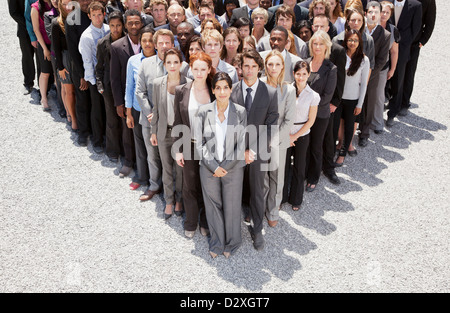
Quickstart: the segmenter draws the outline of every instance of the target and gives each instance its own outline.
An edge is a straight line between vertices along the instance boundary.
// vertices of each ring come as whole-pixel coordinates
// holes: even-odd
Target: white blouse
[[[318,106],[320,101],[320,95],[316,92],[308,85],[305,87],[297,98],[296,103],[296,109],[295,118],[293,119],[294,123],[290,132],[290,136],[296,134],[304,125],[308,120],[310,107],[314,106]],[[310,130],[309,130],[301,136],[304,136],[310,133]]]
[[[175,117],[174,110],[174,101],[175,95],[173,95],[168,92],[167,93],[167,124],[168,126],[172,126],[174,122],[174,115]]]

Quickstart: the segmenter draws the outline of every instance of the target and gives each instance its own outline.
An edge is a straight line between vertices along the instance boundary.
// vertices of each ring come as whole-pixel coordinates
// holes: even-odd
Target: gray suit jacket
[[[266,36],[266,37],[261,38],[259,45],[258,43],[257,51],[259,52],[268,51],[272,50],[272,49],[270,45],[270,36]],[[302,39],[295,35],[294,34],[295,41],[295,45],[297,53],[297,56],[300,56],[300,52],[305,49],[306,44],[305,43]]]
[[[219,162],[217,155],[217,142],[215,134],[216,130],[216,101],[200,107],[198,113],[201,123],[197,126],[202,135],[202,141],[197,143],[196,148],[199,153],[202,157],[200,165],[206,167],[209,171],[214,172],[219,166],[228,171],[236,167],[241,167],[245,166],[244,151],[245,153],[245,129],[247,122],[247,116],[245,108],[229,101],[229,108],[227,126],[228,124],[225,141],[225,154],[223,160]]]
[[[294,76],[293,72],[295,65],[298,61],[302,61],[303,60],[299,57],[287,52],[285,60],[285,74],[284,81],[290,83],[294,82]],[[261,57],[265,60],[265,58],[269,53],[271,50],[270,51],[266,51],[260,52]],[[262,74],[265,75],[265,73]]]
[[[296,113],[296,92],[294,87],[290,84],[284,83],[283,88],[283,92],[279,86],[277,87],[278,107],[279,119],[278,117],[279,132],[279,149],[286,149],[290,147],[290,131],[294,122],[293,119]],[[265,77],[260,80],[266,82],[268,78]]]
[[[151,133],[157,135],[157,140],[161,141],[165,139],[168,125],[167,124],[167,84],[168,76],[166,75],[154,79],[153,81],[152,104],[153,102],[153,116],[151,124]],[[180,85],[184,84],[191,81],[191,80],[183,75],[181,75],[180,80]]]
[[[151,125],[148,121],[147,116],[152,113],[153,107],[152,95],[153,91],[153,83],[154,79],[166,75],[165,70],[158,66],[158,62],[159,58],[157,54],[153,56],[143,60],[140,68],[138,74],[138,78],[136,84],[136,97],[141,109],[141,112],[139,122],[143,127],[151,127]],[[182,76],[186,76],[187,71],[189,70],[189,65],[184,61],[180,71]]]

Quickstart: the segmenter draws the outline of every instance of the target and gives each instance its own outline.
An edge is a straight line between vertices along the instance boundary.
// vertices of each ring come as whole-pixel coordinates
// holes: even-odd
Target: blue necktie
[[[247,116],[249,114],[252,104],[252,98],[251,91],[252,93],[252,88],[248,88],[246,89],[247,93],[245,100],[245,107],[247,112]]]
[[[252,15],[253,10],[252,8],[249,12],[249,15],[251,21],[251,17]]]

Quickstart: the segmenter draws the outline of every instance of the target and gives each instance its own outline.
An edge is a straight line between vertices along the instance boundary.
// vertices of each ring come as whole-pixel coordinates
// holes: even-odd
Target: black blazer
[[[318,106],[317,118],[326,118],[330,117],[330,110],[329,105],[333,96],[336,87],[337,79],[337,67],[329,60],[325,59],[322,64],[317,73],[312,73],[308,81],[309,87],[319,94],[321,99]],[[312,58],[308,58],[306,61],[309,63],[311,62]]]
[[[234,24],[239,18],[244,17],[249,18],[248,9],[248,8],[249,7],[246,6],[242,7],[234,9],[232,15],[230,19],[230,25],[233,26]],[[268,21],[271,21],[271,20],[274,14],[269,11],[268,14]],[[265,25],[266,30],[270,32],[271,30],[269,23],[269,22]]]
[[[127,67],[128,59],[135,54],[129,41],[128,36],[124,36],[111,44],[110,51],[111,56],[110,59],[110,79],[111,85],[114,101],[115,106],[119,106],[125,103],[124,96],[125,98],[126,79]]]
[[[192,81],[185,84],[175,87],[174,110],[175,115],[174,118],[174,127],[180,125],[185,125],[191,128],[188,109],[189,105],[190,94],[193,83]],[[184,134],[181,133],[177,134],[176,133],[172,135],[174,138],[174,142],[180,139],[184,139],[183,145],[189,145],[191,138],[185,138],[189,136],[180,137]],[[215,97],[210,87],[209,90],[211,102],[215,101]],[[183,146],[181,146],[179,152],[183,152]]]
[[[297,5],[296,5],[294,9],[296,23],[299,23],[300,21],[309,19],[309,10],[301,6]],[[276,12],[278,9],[282,4],[275,6],[269,8],[267,12],[272,13],[272,18],[270,19],[269,20],[267,24],[269,25],[267,28],[273,29],[276,23]],[[293,25],[293,29],[295,28]]]
[[[257,127],[257,138],[251,138],[251,140],[246,143],[246,149],[252,149],[257,155],[257,160],[262,160],[259,156],[262,150],[257,148],[259,139],[262,133],[258,126],[267,125],[267,144],[266,151],[270,152],[271,126],[273,125],[277,125],[279,116],[278,109],[278,101],[276,89],[259,80],[258,86],[250,111],[247,118],[247,125],[253,125]],[[242,81],[234,84],[232,89],[232,93],[230,99],[233,102],[244,107],[245,109],[245,102],[242,90]]]
[[[418,45],[420,43],[425,46],[431,36],[434,29],[436,17],[436,4],[435,0],[419,0],[422,5],[422,24],[419,33],[415,39],[413,43]]]
[[[98,41],[96,59],[97,57],[97,64],[95,70],[97,87],[99,90],[102,89],[106,91],[111,92],[110,69],[111,50],[111,46],[112,42],[110,33]]]
[[[414,40],[418,35],[421,29],[422,23],[422,6],[420,2],[416,0],[404,0],[405,2],[403,9],[398,22],[397,27],[400,33],[401,39],[399,43],[399,61],[407,62],[409,58],[410,47]],[[390,21],[395,26],[395,14],[392,14]],[[388,0],[394,4],[395,0]]]
[[[25,1],[23,0],[8,0],[8,4],[9,12],[10,16],[14,19],[17,24],[17,37],[25,38],[29,38],[29,36],[26,27],[26,23],[24,15],[25,9]]]
[[[73,24],[69,22],[69,18],[65,21],[66,38],[68,50],[73,64],[72,69],[74,71],[80,76],[78,77],[84,78],[84,67],[82,57],[79,51],[79,44],[82,33],[91,25],[91,21],[86,13],[80,10],[80,15],[81,25],[77,24],[75,20],[72,20]]]

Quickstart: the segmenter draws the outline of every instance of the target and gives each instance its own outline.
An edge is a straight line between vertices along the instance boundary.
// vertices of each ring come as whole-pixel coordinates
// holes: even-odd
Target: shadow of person
[[[210,257],[208,240],[204,237],[198,236],[194,237],[195,248],[190,252],[194,255],[202,259],[210,265],[216,268],[218,276],[234,285],[234,286],[255,292],[262,290],[264,285],[275,278],[287,281],[294,277],[295,272],[302,269],[300,257],[307,254],[312,250],[316,249],[317,245],[308,239],[297,229],[291,226],[287,221],[280,219],[277,228],[270,228],[265,221],[264,232],[265,246],[262,251],[256,251],[253,246],[250,234],[245,224],[241,223],[242,246],[227,260],[224,255],[220,255],[214,259]]]

